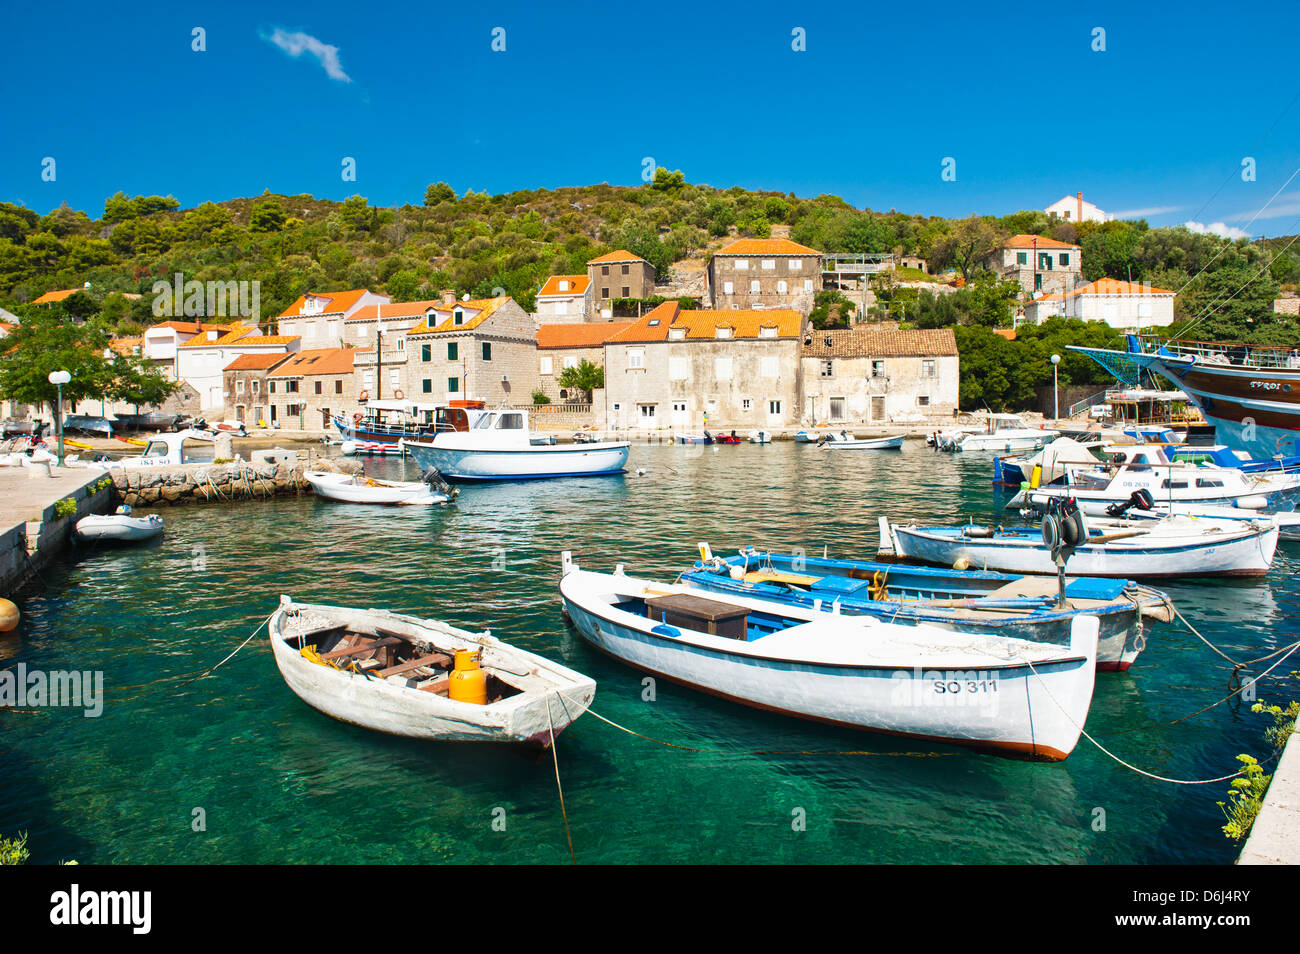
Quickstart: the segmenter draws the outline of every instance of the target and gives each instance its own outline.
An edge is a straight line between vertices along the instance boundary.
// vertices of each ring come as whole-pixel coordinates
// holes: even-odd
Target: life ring
[[[369,394],[368,390],[361,390],[358,400],[361,402],[365,402],[369,400]]]
[[[353,424],[358,425],[363,421],[363,416],[360,412],[356,412],[353,416]]]
[[[400,400],[404,399],[404,393],[400,388],[394,390],[394,400]]]

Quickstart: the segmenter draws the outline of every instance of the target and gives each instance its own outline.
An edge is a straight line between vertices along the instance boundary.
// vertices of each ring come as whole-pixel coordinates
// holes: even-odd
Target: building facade
[[[933,417],[951,417],[959,402],[959,358],[952,329],[899,330],[894,322],[884,322],[877,326],[806,332],[801,349],[801,422],[807,425],[910,423]]]
[[[1156,326],[1167,327],[1173,323],[1176,292],[1140,283],[1103,278],[1062,294],[1042,296],[1028,303],[1025,308],[1025,320],[1038,324],[1056,315],[1092,321],[1103,321],[1117,329],[1132,329]]]
[[[654,295],[655,269],[648,261],[625,250],[618,250],[588,261],[589,294],[592,302],[590,314],[592,318],[611,317],[604,313],[612,309],[612,300],[618,298],[646,298]]]
[[[1050,205],[1044,210],[1051,218],[1065,221],[1078,222],[1088,221],[1095,222],[1106,222],[1112,217],[1095,205],[1082,199],[1082,193],[1078,192],[1075,196],[1065,196],[1056,202]]]
[[[986,260],[985,264],[1003,279],[1017,281],[1027,297],[1068,292],[1081,284],[1081,247],[1038,235],[1020,234],[1014,236]]]
[[[611,338],[629,329],[635,322],[628,321],[575,324],[567,323],[540,325],[537,332],[537,353],[540,390],[553,402],[566,403],[585,401],[588,396],[576,389],[563,387],[558,380],[565,369],[575,368],[584,360],[603,368],[605,359],[605,344]]]
[[[304,341],[304,347],[315,349],[344,346],[349,343],[346,339],[344,322],[361,307],[391,302],[390,296],[370,292],[366,289],[318,293],[306,293],[293,302],[277,319],[279,335],[298,336]]]
[[[292,353],[242,354],[224,368],[225,407],[231,411],[230,417],[248,427],[267,427],[271,422],[270,403],[269,374],[277,367],[292,358]]]
[[[715,252],[709,263],[706,278],[707,299],[714,310],[757,310],[792,309],[805,316],[812,310],[815,296],[822,288],[822,256],[820,252],[786,239],[740,239]]]
[[[214,331],[205,331],[178,346],[176,362],[178,379],[192,386],[200,396],[200,410],[209,414],[223,413],[225,406],[224,369],[237,357],[244,354],[280,354],[299,351],[301,341],[297,337],[278,335],[269,336],[261,335],[256,325],[236,325],[223,336]]]
[[[305,349],[293,355],[267,373],[267,393],[271,425],[284,429],[331,430],[331,415],[352,409],[358,403],[354,369],[354,349],[346,348]]]
[[[593,307],[591,278],[586,275],[556,275],[548,277],[536,296],[536,315],[538,323],[564,323],[590,321],[599,317]]]
[[[501,404],[529,404],[539,385],[535,319],[509,297],[436,304],[423,321],[405,332],[405,396],[410,401],[440,403],[455,400],[483,400],[490,406]]]
[[[656,431],[698,432],[701,428],[746,430],[787,425],[797,420],[799,356],[802,316],[793,309],[753,310],[682,310],[675,300],[658,306],[605,343],[604,420],[608,428]]]

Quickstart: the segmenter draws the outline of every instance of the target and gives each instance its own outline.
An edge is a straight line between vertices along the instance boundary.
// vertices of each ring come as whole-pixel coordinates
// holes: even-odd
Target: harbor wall
[[[143,468],[118,468],[110,472],[115,500],[136,507],[165,506],[265,498],[310,492],[311,488],[304,476],[306,470],[323,470],[346,473],[359,473],[363,467],[357,460],[309,459],[292,464],[286,463],[235,461],[221,464],[209,463]]]
[[[33,576],[39,573],[64,551],[71,539],[76,522],[84,516],[109,511],[114,490],[104,471],[56,469],[5,468],[9,471],[3,484],[5,528],[0,533],[0,595],[8,598]],[[57,514],[59,503],[66,499],[75,501],[75,510],[63,517]]]
[[[1300,742],[1296,741],[1298,733],[1292,733],[1280,757],[1264,799],[1263,805],[1252,826],[1250,834],[1237,861],[1241,865],[1300,865]]]

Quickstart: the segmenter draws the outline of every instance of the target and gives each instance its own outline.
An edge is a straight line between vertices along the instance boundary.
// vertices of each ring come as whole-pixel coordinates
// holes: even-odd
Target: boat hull
[[[860,450],[901,450],[907,435],[877,438],[827,441],[823,446],[826,450],[837,451]]]
[[[370,486],[363,482],[358,483],[349,475],[307,471],[304,476],[316,495],[324,499],[346,503],[380,505],[422,505],[426,506],[446,503],[449,498],[444,494],[436,492],[429,486],[420,482],[404,482],[382,481]]]
[[[434,467],[448,480],[470,482],[613,475],[624,472],[630,448],[629,442],[563,445],[541,445],[515,450],[476,449],[411,443],[403,445],[424,471]]]
[[[137,543],[152,539],[162,534],[164,527],[161,519],[139,518],[111,515],[103,516],[89,515],[78,521],[75,528],[78,537],[86,541],[110,543]]]

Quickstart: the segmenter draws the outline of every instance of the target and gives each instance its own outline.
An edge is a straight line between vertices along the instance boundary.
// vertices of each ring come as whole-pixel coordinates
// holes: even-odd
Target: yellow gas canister
[[[451,700],[480,705],[485,705],[487,701],[487,673],[479,667],[475,654],[469,650],[457,649],[455,655],[454,667],[449,679],[448,695]]]
[[[1036,489],[1040,486],[1042,477],[1042,465],[1036,463],[1033,466],[1029,483],[1031,489]]]

